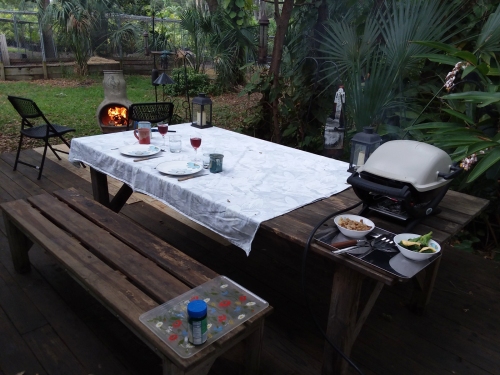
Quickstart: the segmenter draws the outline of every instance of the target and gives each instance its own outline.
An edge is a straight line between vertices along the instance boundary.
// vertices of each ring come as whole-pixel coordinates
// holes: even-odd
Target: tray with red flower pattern
[[[190,357],[263,310],[270,304],[225,276],[219,276],[141,315],[139,319],[144,324],[181,357],[186,358]],[[203,345],[195,346],[189,343],[188,338],[187,306],[189,302],[197,299],[204,300],[207,304],[207,340]]]

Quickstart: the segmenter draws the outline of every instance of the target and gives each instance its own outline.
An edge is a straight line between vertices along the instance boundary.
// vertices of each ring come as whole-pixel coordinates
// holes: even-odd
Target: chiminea
[[[128,114],[129,108],[132,103],[127,97],[126,90],[126,83],[124,79],[122,70],[108,70],[103,72],[104,74],[103,82],[104,92],[104,99],[98,107],[96,113],[98,123],[101,128],[103,133],[111,133],[129,130],[129,118]]]

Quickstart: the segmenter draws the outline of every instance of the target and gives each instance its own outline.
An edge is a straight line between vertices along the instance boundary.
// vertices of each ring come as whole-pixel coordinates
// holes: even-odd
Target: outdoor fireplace
[[[129,128],[129,118],[128,114],[129,108],[132,103],[127,97],[126,90],[126,83],[124,79],[122,70],[109,70],[107,71],[103,71],[104,75],[103,81],[104,93],[104,99],[98,107],[96,113],[98,123],[103,133],[111,133],[128,130]]]

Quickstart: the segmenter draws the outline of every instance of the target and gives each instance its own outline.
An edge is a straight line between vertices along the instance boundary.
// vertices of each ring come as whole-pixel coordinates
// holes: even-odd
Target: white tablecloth
[[[218,233],[249,254],[252,241],[261,222],[281,215],[300,207],[340,192],[349,187],[346,180],[349,175],[347,163],[276,144],[215,127],[200,130],[183,123],[169,127],[182,137],[182,153],[161,152],[161,158],[138,162],[133,162],[134,157],[123,156],[117,148],[137,143],[132,131],[76,138],[72,139],[69,160],[73,162],[80,161],[129,185],[135,191],[154,197],[177,210],[196,222]],[[223,153],[223,172],[179,182],[178,177],[163,175],[154,168],[159,164],[169,160],[192,160],[195,154],[189,143],[190,135],[197,132],[202,136],[202,144],[198,152],[200,158],[204,149],[215,148],[216,153]],[[153,133],[152,144],[163,145],[160,133]]]

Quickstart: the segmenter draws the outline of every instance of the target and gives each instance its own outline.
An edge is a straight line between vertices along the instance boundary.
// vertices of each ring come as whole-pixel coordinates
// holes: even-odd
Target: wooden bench
[[[214,272],[173,247],[132,221],[87,198],[74,189],[55,191],[54,196],[47,194],[30,197],[27,202],[23,200],[12,201],[1,205],[14,266],[18,273],[30,271],[28,252],[34,242],[54,257],[69,274],[115,315],[163,359],[163,374],[207,374],[216,358],[237,344],[244,345],[244,367],[247,374],[258,374],[265,316],[273,310],[269,307],[191,357],[185,359],[180,357],[138,320],[141,314],[217,276]]]

